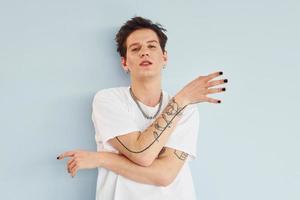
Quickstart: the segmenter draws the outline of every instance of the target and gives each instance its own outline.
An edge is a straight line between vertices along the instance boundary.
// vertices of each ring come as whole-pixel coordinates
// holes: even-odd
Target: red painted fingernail
[[[220,75],[224,74],[222,73],[224,72],[219,72]]]
[[[218,103],[221,103],[220,99],[219,101],[218,99]]]

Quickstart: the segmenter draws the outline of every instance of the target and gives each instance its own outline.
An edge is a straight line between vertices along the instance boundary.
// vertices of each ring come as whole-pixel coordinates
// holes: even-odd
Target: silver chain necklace
[[[142,113],[145,118],[148,119],[152,119],[156,118],[156,117],[160,111],[161,109],[163,97],[163,93],[161,91],[161,93],[159,101],[159,106],[157,111],[154,116],[150,116],[145,113],[142,109],[139,103],[138,102],[137,98],[133,93],[131,87],[130,88],[130,93],[133,99],[137,105],[139,109]]]

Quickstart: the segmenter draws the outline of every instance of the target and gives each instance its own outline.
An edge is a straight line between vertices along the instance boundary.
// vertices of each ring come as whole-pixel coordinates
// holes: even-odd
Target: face
[[[140,79],[144,78],[148,78],[160,76],[162,68],[167,62],[167,53],[162,51],[160,46],[158,37],[155,32],[150,29],[140,29],[131,33],[128,37],[126,41],[126,45],[127,49],[126,58],[122,57],[122,65],[125,71],[129,69],[131,77]]]

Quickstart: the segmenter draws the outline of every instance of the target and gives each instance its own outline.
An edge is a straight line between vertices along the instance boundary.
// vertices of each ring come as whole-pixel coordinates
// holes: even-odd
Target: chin
[[[144,72],[140,72],[138,76],[139,79],[149,79],[156,78],[161,76],[161,73],[156,71],[142,71]]]

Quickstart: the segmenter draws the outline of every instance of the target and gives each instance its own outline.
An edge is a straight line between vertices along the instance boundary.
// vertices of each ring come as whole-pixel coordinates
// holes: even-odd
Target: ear
[[[166,65],[168,60],[168,55],[166,49],[163,54],[163,62],[164,60],[163,65]]]
[[[128,70],[127,64],[126,61],[126,57],[121,57],[121,64],[123,68],[125,71]]]

